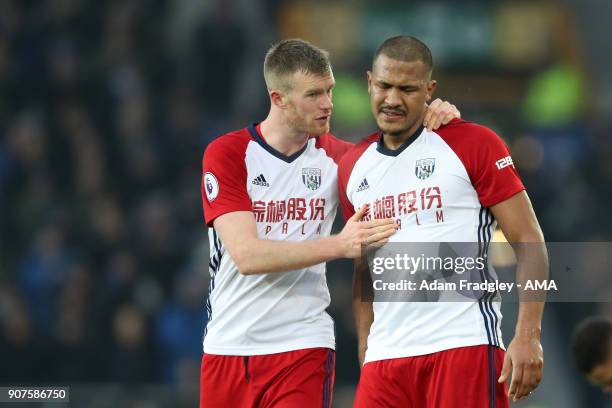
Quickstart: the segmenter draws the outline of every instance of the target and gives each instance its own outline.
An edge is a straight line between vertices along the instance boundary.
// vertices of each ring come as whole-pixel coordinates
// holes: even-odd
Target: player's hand
[[[514,337],[508,348],[505,356],[501,374],[498,380],[499,383],[506,381],[512,369],[512,377],[508,395],[515,403],[528,396],[538,385],[542,378],[543,366],[544,362],[543,357],[543,350],[538,336],[522,335]]]
[[[347,222],[345,226],[339,234],[335,236],[336,240],[340,246],[340,252],[343,258],[357,258],[361,256],[365,247],[370,246],[381,246],[388,242],[389,237],[395,233],[398,227],[394,220],[390,219],[382,219],[360,222],[366,214],[368,210],[368,206],[363,206],[360,210],[355,213]]]
[[[441,125],[449,123],[453,118],[461,118],[461,114],[455,105],[437,98],[427,107],[423,123],[429,131],[438,129]]]

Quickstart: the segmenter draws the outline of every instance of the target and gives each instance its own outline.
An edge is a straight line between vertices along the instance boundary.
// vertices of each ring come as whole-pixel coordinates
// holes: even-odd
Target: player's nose
[[[388,105],[393,106],[397,106],[401,104],[400,91],[395,88],[391,88],[386,92],[384,102]]]
[[[321,109],[326,110],[331,110],[333,107],[333,103],[331,95],[326,94],[322,99],[322,102]]]

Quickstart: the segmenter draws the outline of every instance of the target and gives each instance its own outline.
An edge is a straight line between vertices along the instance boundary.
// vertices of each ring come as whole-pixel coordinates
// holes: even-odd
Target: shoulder
[[[223,150],[227,149],[234,150],[238,148],[243,148],[247,145],[249,141],[253,140],[251,135],[247,127],[242,129],[238,130],[221,135],[217,137],[208,144],[206,150]]]
[[[238,130],[224,134],[219,136],[209,143],[205,150],[204,157],[207,158],[215,158],[217,157],[232,158],[244,157],[246,147],[251,140],[253,140],[247,128]]]
[[[524,188],[516,171],[508,148],[502,139],[494,131],[487,127],[473,123],[462,121],[453,121],[448,125],[435,131],[454,152],[462,163],[468,174],[472,183],[477,189],[481,201],[486,207],[501,201],[500,197],[518,192]]]
[[[339,166],[344,169],[349,168],[349,172],[353,168],[356,162],[361,156],[367,148],[378,141],[380,137],[380,132],[376,132],[362,139],[356,144],[349,149],[340,162]]]
[[[316,137],[315,147],[317,148],[325,150],[326,154],[330,157],[337,163],[339,162],[346,152],[350,150],[353,146],[353,144],[347,141],[338,138],[331,133],[327,133]]]
[[[505,146],[504,142],[498,134],[491,129],[485,126],[479,124],[458,119],[454,119],[448,124],[441,127],[435,131],[442,139],[454,149],[478,151],[493,146]]]
[[[350,149],[343,157],[339,164],[338,175],[340,190],[343,192],[349,180],[356,163],[368,147],[377,142],[380,136],[379,131],[364,138]]]

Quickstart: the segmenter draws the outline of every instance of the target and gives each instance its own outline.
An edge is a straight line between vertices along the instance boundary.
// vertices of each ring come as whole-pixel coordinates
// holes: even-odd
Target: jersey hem
[[[364,363],[392,359],[410,357],[420,356],[457,348],[482,345],[490,345],[487,339],[472,339],[470,340],[466,340],[462,342],[454,342],[451,344],[443,344],[433,347],[429,346],[427,347],[395,349],[389,348],[385,348],[384,351],[373,353],[366,352]],[[499,346],[502,350],[506,350],[502,341]]]
[[[304,342],[284,345],[280,345],[275,347],[226,347],[204,346],[202,351],[206,354],[225,355],[244,356],[263,355],[274,354],[298,350],[314,348],[327,348],[335,350],[335,341],[330,341],[320,340],[322,341]]]

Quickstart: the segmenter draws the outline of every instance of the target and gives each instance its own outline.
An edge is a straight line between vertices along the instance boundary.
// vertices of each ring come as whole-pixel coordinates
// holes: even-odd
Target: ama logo
[[[219,185],[217,180],[215,176],[210,172],[206,172],[204,175],[204,183],[205,191],[208,201],[211,202],[218,196],[219,190]]]
[[[553,290],[557,291],[558,289],[555,280],[527,280],[523,290],[541,290],[548,291]]]

